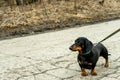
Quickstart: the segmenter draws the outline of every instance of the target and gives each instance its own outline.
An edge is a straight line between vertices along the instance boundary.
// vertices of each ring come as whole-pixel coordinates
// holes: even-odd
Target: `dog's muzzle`
[[[74,44],[68,48],[73,51],[80,51],[81,54],[82,52],[82,48],[81,47],[76,45],[77,44]]]

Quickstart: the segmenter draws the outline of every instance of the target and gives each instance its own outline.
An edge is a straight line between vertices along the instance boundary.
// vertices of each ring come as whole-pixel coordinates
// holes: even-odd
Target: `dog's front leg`
[[[83,76],[87,76],[87,74],[84,68],[82,68],[82,65],[80,61],[78,60],[79,65],[81,68],[81,75]]]
[[[87,76],[87,74],[84,68],[81,68],[81,75],[83,76]]]
[[[91,75],[96,76],[97,74],[95,70],[96,69],[91,69]]]

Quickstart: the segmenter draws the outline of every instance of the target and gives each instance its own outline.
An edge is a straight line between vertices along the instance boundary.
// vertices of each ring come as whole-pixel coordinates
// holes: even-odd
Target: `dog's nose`
[[[72,46],[70,46],[69,49],[72,50]]]

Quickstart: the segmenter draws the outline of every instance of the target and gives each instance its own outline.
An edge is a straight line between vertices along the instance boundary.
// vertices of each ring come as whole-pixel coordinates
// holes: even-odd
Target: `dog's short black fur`
[[[73,51],[78,51],[79,52],[78,56],[77,60],[78,58],[78,62],[80,66],[82,71],[81,75],[84,76],[86,76],[87,75],[85,69],[91,69],[91,75],[97,75],[96,70],[95,72],[95,67],[97,62],[99,58],[99,56],[101,56],[105,58],[105,67],[108,67],[109,66],[108,59],[108,52],[106,48],[103,44],[99,43],[98,44],[94,46],[91,41],[84,37],[80,37],[76,39],[74,44],[72,46],[71,45],[69,49]]]

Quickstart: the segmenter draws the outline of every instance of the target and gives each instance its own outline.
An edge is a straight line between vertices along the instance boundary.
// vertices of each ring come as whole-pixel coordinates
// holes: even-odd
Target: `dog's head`
[[[74,44],[72,45],[71,45],[69,49],[73,51],[79,51],[80,54],[83,54],[92,49],[93,45],[92,42],[87,39],[88,38],[82,37],[80,37],[76,39]]]

